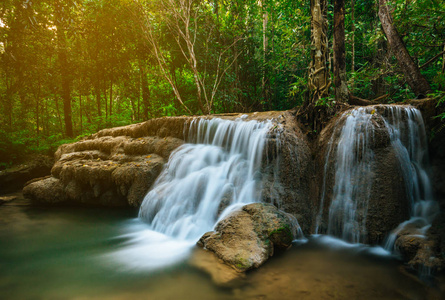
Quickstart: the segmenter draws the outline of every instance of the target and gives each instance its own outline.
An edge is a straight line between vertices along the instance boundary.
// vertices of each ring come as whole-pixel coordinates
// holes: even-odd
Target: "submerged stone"
[[[261,266],[273,255],[275,251],[284,250],[290,247],[296,236],[299,226],[296,218],[291,215],[279,210],[271,204],[259,203],[244,205],[240,210],[234,211],[218,223],[215,228],[215,231],[204,234],[197,244],[205,249],[213,252],[227,264],[239,272],[243,272]]]

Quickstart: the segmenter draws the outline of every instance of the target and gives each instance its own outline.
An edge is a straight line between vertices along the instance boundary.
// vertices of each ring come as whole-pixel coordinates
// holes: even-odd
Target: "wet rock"
[[[440,235],[436,232],[437,228],[436,221],[425,235],[424,229],[427,224],[421,220],[414,220],[414,221],[406,225],[397,233],[397,237],[395,243],[395,248],[399,253],[405,262],[408,269],[415,270],[420,275],[430,275],[444,271],[445,263],[444,256],[440,249]]]
[[[172,137],[161,138],[157,137],[132,138],[127,136],[101,136],[96,139],[84,140],[76,143],[63,145],[56,152],[57,161],[51,171],[53,178],[51,182],[61,187],[63,195],[59,201],[55,201],[49,190],[43,191],[54,187],[52,185],[31,183],[25,195],[38,203],[64,203],[88,205],[117,206],[128,205],[136,207],[140,205],[145,195],[159,174],[172,151],[184,143],[183,141]],[[42,191],[35,195],[37,185]]]
[[[40,203],[54,204],[61,203],[65,202],[67,199],[64,191],[64,187],[62,183],[59,179],[52,177],[46,179],[34,182],[26,186],[23,190],[23,195],[33,201]]]
[[[368,146],[372,155],[372,160],[368,160],[360,155],[362,149],[358,147],[355,159],[359,162],[364,162],[369,168],[370,183],[365,185],[361,177],[362,173],[356,174],[356,178],[351,178],[352,184],[363,185],[362,189],[370,189],[368,198],[367,205],[357,206],[356,219],[360,228],[364,222],[365,229],[361,233],[362,242],[373,244],[382,244],[387,235],[402,222],[410,218],[410,204],[407,194],[403,174],[396,151],[391,144],[389,133],[385,126],[382,115],[388,114],[389,106],[373,106],[366,108],[370,117],[368,126],[371,132],[363,133],[368,135]],[[320,134],[315,150],[316,176],[319,180],[319,199],[323,199],[316,209],[322,212],[319,227],[319,233],[326,233],[329,221],[329,210],[334,194],[334,189],[336,182],[337,146],[341,137],[341,130],[350,113],[347,111],[331,121]]]
[[[301,130],[301,126],[290,112],[281,112],[280,116],[274,119],[275,124],[272,128],[269,134],[263,159],[263,188],[262,192],[263,198],[263,202],[273,204],[282,210],[297,216],[300,223],[305,234],[309,234],[311,229],[315,212],[316,205],[319,199],[317,194],[318,190],[319,180],[314,176],[315,170],[315,166],[312,157],[308,139]]]
[[[227,288],[233,288],[242,286],[246,284],[246,278],[245,274],[236,271],[214,255],[210,252],[204,250],[200,248],[196,248],[193,253],[189,261],[190,264],[195,267],[210,275],[214,283],[219,286]]]
[[[6,203],[9,203],[13,201],[19,197],[15,196],[0,196],[0,205],[2,205]]]
[[[222,259],[227,264],[239,272],[243,272],[261,266],[271,256],[278,250],[284,250],[291,246],[292,241],[295,239],[298,226],[297,220],[291,215],[279,210],[271,204],[257,203],[243,206],[240,210],[234,211],[216,225],[214,232],[209,232],[203,235],[197,244],[207,250],[214,252],[218,258]]]
[[[404,260],[409,261],[413,259],[416,255],[418,251],[422,246],[425,242],[425,237],[408,235],[401,235],[396,241],[395,246],[397,250],[398,250],[404,259]]]
[[[34,155],[29,157],[25,158],[25,162],[2,171],[0,171],[0,193],[4,194],[22,189],[26,182],[35,178],[41,177],[49,175],[54,162],[50,157],[42,155]]]
[[[370,194],[367,211],[366,227],[368,235],[366,242],[372,244],[381,244],[387,235],[402,222],[410,218],[410,203],[406,192],[405,183],[403,179],[403,172],[400,167],[399,162],[394,149],[389,145],[388,147],[376,149],[374,153],[375,157],[373,163],[374,179]]]

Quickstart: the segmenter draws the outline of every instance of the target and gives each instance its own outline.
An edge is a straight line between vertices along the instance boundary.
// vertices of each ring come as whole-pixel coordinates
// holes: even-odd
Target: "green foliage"
[[[436,116],[436,117],[441,119],[441,120],[445,122],[445,91],[441,91],[433,94],[428,95],[429,97],[437,99],[437,107],[441,108],[441,111],[443,111]],[[443,129],[443,126],[440,128]]]
[[[189,31],[193,39],[198,74],[191,66],[187,44],[183,38],[178,41],[177,29],[186,30],[184,23],[174,30],[177,21],[171,11],[162,10],[167,0],[136,0],[30,1],[25,5],[20,1],[6,0],[0,6],[0,163],[9,163],[30,152],[50,153],[67,140],[65,119],[71,115],[64,108],[64,93],[68,90],[74,136],[84,137],[106,127],[121,126],[157,117],[189,114],[185,106],[194,114],[204,113],[198,97],[213,97],[211,113],[244,112],[260,110],[284,110],[303,104],[307,99],[307,77],[310,60],[310,1],[268,0],[192,1]],[[409,89],[395,58],[388,47],[377,16],[378,1],[355,0],[353,20],[351,2],[346,3],[346,56],[348,84],[352,94],[370,100],[386,94],[389,102],[398,102],[414,96]],[[414,1],[391,0],[394,22],[415,62],[421,66],[444,50],[445,32],[445,5],[443,1],[430,0]],[[444,105],[445,78],[442,55],[421,69],[440,105]],[[316,106],[332,106],[334,102],[331,96],[317,101]],[[166,62],[159,64],[155,49],[161,52]],[[332,5],[329,5],[328,17],[332,28]],[[157,49],[149,37],[150,32],[155,38]],[[333,38],[331,30],[328,34],[330,46]],[[200,90],[196,82],[196,75],[201,81]],[[177,89],[177,94],[172,90],[172,82]],[[354,57],[354,69],[350,68]],[[214,89],[216,78],[219,85]],[[178,94],[184,104],[179,103]]]
[[[319,106],[332,107],[335,105],[335,100],[333,98],[327,97],[325,98],[321,98],[316,101],[315,106]]]

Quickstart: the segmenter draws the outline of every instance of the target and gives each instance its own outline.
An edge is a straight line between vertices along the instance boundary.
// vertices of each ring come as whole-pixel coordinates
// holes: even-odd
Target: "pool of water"
[[[137,211],[121,209],[83,208],[62,207],[58,208],[32,207],[20,199],[0,206],[0,299],[193,299],[441,299],[440,287],[432,287],[424,284],[406,272],[398,259],[367,248],[357,248],[321,237],[310,238],[308,242],[294,245],[290,250],[276,256],[259,269],[249,273],[241,285],[234,287],[220,287],[213,283],[209,275],[191,266],[186,258],[162,268],[154,268],[142,263],[151,258],[144,255],[144,248],[139,247],[136,251],[126,251],[133,248],[131,232],[135,227],[140,228],[145,225],[136,219]],[[126,259],[116,259],[127,253]],[[141,235],[140,239],[149,238]]]

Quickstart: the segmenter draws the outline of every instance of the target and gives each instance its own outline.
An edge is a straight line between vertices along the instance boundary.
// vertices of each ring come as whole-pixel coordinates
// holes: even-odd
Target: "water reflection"
[[[220,288],[211,281],[210,276],[190,266],[186,259],[168,267],[155,270],[143,270],[145,260],[155,262],[151,247],[156,240],[162,244],[163,237],[154,235],[147,230],[146,224],[135,222],[136,211],[107,210],[103,209],[41,208],[2,205],[0,211],[0,299],[111,299],[115,300],[134,299],[279,299],[441,299],[441,290],[426,287],[414,277],[404,272],[401,263],[392,256],[372,255],[372,249],[364,247],[360,249],[344,247],[340,244],[333,248],[336,242],[323,237],[310,237],[306,243],[295,244],[291,249],[280,255],[275,256],[259,269],[248,274],[244,285],[233,288]],[[135,253],[121,252],[122,256],[133,262],[134,269],[124,268],[119,258],[112,256],[132,243],[140,243],[139,256],[145,252],[151,254],[137,259]],[[156,258],[170,256],[165,247]],[[172,249],[177,246],[194,252],[196,248],[172,244]],[[138,235],[126,235],[131,228]],[[146,246],[138,238],[147,239]]]

